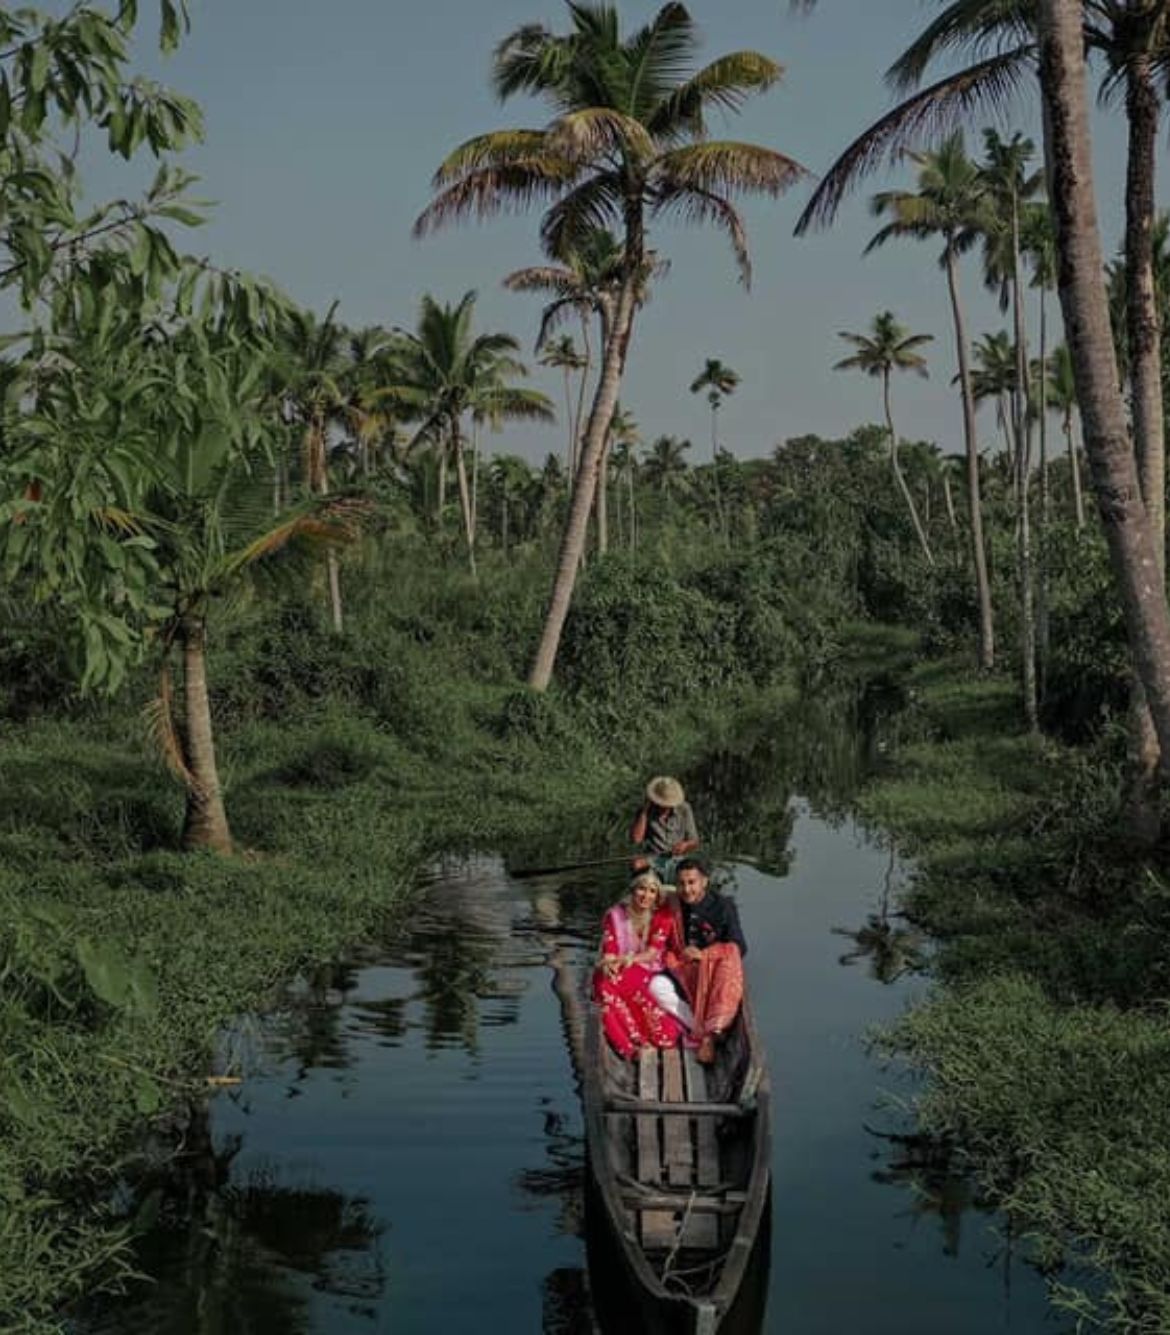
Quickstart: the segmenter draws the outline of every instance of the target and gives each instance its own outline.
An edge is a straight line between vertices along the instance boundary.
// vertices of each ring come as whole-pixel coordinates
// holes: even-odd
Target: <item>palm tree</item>
[[[1073,417],[1078,408],[1076,385],[1071,356],[1067,344],[1062,344],[1053,350],[1048,362],[1047,397],[1052,408],[1060,414],[1070,467],[1075,524],[1078,530],[1084,528],[1085,516],[1078,449],[1073,436]]]
[[[579,373],[581,386],[583,391],[588,365],[587,357],[578,350],[571,336],[565,335],[545,346],[539,360],[542,365],[562,370],[564,374],[564,389],[566,420],[569,432],[567,456],[567,474],[570,479],[575,472],[576,452],[579,425],[577,415],[574,411],[571,390],[571,378],[574,372]]]
[[[209,613],[216,599],[239,587],[260,566],[291,544],[306,541],[335,543],[349,539],[357,512],[353,505],[317,492],[274,519],[271,514],[271,469],[251,432],[262,403],[257,391],[256,350],[214,349],[196,338],[179,337],[166,355],[183,362],[182,375],[190,385],[196,371],[220,393],[207,393],[198,407],[177,416],[156,457],[153,483],[143,501],[143,523],[154,544],[160,577],[158,599],[170,613],[158,639],[161,650],[159,695],[150,708],[152,732],[168,764],[187,790],[183,846],[230,854],[232,843],[218,772],[205,657]],[[174,718],[170,660],[176,647],[182,656],[184,709],[181,723]]]
[[[587,385],[593,360],[591,326],[595,316],[599,323],[601,346],[605,347],[608,331],[615,315],[620,292],[624,258],[621,246],[607,228],[588,228],[582,236],[554,251],[547,246],[549,263],[517,270],[503,281],[510,291],[543,293],[550,298],[542,313],[536,344],[538,348],[545,346],[562,321],[574,314],[580,322],[584,362],[578,386],[573,443],[569,469],[570,489],[576,476]],[[645,300],[645,288],[639,294],[639,305]]]
[[[724,514],[718,474],[718,413],[724,398],[734,393],[740,382],[738,373],[718,359],[707,358],[702,373],[690,384],[690,392],[697,393],[707,390],[707,400],[711,410],[711,434],[714,489],[718,526],[726,543],[730,540]]]
[[[287,398],[295,418],[302,428],[302,479],[309,494],[321,497],[329,495],[330,429],[345,414],[346,396],[342,384],[345,331],[335,318],[338,302],[333,302],[323,320],[318,321],[311,311],[292,311],[285,333],[286,364],[288,369]],[[325,554],[330,605],[334,629],[339,635],[343,628],[343,610],[337,550],[331,545]]]
[[[418,235],[457,218],[493,216],[506,209],[548,201],[541,231],[547,247],[561,255],[599,225],[620,229],[623,256],[615,312],[602,360],[542,637],[528,679],[536,691],[548,686],[585,542],[587,522],[628,353],[638,299],[650,266],[646,227],[660,218],[717,224],[729,235],[745,283],[751,275],[743,222],[732,201],[742,192],[778,196],[805,173],[791,157],[754,145],[707,138],[706,113],[711,107],[736,110],[749,95],[767,90],[780,78],[779,65],[750,50],[727,55],[688,75],[699,37],[685,5],[667,2],[648,24],[623,39],[617,10],[612,5],[575,0],[569,6],[570,32],[559,35],[536,23],[519,28],[497,47],[493,82],[502,99],[526,92],[550,103],[554,119],[544,128],[489,132],[467,142],[450,155],[434,178],[438,196],[415,223]]]
[[[1040,10],[1039,64],[1052,203],[1061,273],[1060,297],[1082,416],[1086,449],[1091,463],[1101,517],[1123,603],[1130,646],[1163,757],[1170,755],[1170,622],[1154,525],[1144,505],[1121,397],[1105,292],[1100,280],[1103,262],[1093,183],[1090,134],[1084,82],[1084,56],[1081,6],[1073,0],[1050,0]]]
[[[428,442],[453,463],[456,471],[469,567],[476,575],[474,518],[466,465],[463,426],[467,414],[497,424],[506,419],[553,420],[551,405],[543,392],[511,385],[507,381],[527,374],[525,366],[512,354],[519,348],[516,339],[507,333],[472,334],[476,292],[468,291],[457,305],[439,304],[430,294],[423,296],[416,332],[403,333],[397,363],[397,382],[392,390],[398,402],[421,421],[411,445]]]
[[[890,461],[896,484],[906,504],[914,530],[928,564],[933,567],[934,560],[927,536],[900,465],[898,454],[898,441],[892,413],[891,378],[894,371],[913,371],[924,378],[928,374],[924,356],[917,350],[933,340],[933,335],[925,334],[912,335],[898,323],[892,312],[886,311],[878,314],[872,322],[870,335],[841,331],[838,336],[855,348],[856,352],[835,364],[837,370],[854,369],[881,380],[885,417],[890,443]]]
[[[614,446],[620,444],[631,448],[641,440],[640,431],[634,417],[619,404],[615,408],[610,426],[609,439],[603,459],[604,471],[599,479],[596,497],[597,546],[598,554],[605,554],[608,549],[608,458]]]
[[[1015,454],[1016,531],[1021,613],[1021,681],[1026,722],[1033,732],[1039,727],[1036,669],[1036,624],[1030,504],[1031,478],[1031,410],[1023,299],[1021,230],[1023,209],[1028,199],[1041,189],[1042,173],[1028,173],[1027,166],[1034,153],[1034,144],[1018,133],[1005,142],[993,128],[983,131],[986,159],[979,168],[986,185],[988,207],[982,221],[985,275],[989,285],[1000,289],[1001,310],[1009,305],[1012,311],[1016,370],[1012,395]]]
[[[870,240],[866,254],[895,238],[925,239],[941,235],[944,243],[941,262],[946,273],[953,320],[963,414],[972,549],[979,613],[979,661],[987,669],[994,664],[994,625],[983,528],[978,447],[965,322],[958,282],[958,257],[975,242],[985,206],[985,184],[975,164],[965,154],[961,133],[949,137],[936,151],[908,155],[918,168],[918,192],[900,191],[881,192],[873,197],[870,210],[877,216],[892,219]]]
[[[653,441],[643,466],[643,474],[648,485],[667,495],[680,489],[687,473],[687,464],[684,456],[686,451],[691,448],[691,442],[663,434]]]

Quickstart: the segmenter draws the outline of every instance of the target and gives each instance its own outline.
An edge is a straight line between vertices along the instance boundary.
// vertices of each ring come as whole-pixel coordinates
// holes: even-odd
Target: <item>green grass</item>
[[[939,942],[933,965],[938,984],[932,996],[879,1041],[928,1073],[919,1110],[923,1129],[958,1144],[980,1185],[1011,1216],[1032,1257],[1046,1270],[1055,1304],[1087,1324],[1136,1335],[1170,1330],[1170,1229],[1163,1203],[1170,1198],[1170,1037],[1163,1000],[1170,992],[1165,944],[1170,935],[1170,892],[1158,872],[1118,846],[1118,771],[1106,758],[1028,737],[1021,729],[1010,683],[974,676],[960,663],[943,661],[920,666],[909,677],[913,708],[934,740],[906,745],[861,796],[863,817],[891,832],[917,863],[903,908]]]

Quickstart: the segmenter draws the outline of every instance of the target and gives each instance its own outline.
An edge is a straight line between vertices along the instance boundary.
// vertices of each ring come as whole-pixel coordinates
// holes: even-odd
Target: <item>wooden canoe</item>
[[[687,1049],[646,1050],[635,1063],[621,1060],[604,1039],[598,1005],[589,1006],[582,1075],[588,1161],[590,1252],[608,1258],[591,1269],[594,1294],[624,1280],[625,1302],[637,1306],[636,1320],[614,1328],[705,1335],[732,1329],[731,1314],[743,1308],[750,1288],[762,1307],[770,1229],[770,1088],[762,1050],[747,1001],[719,1048],[715,1064],[704,1068]],[[611,1244],[602,1249],[591,1235],[594,1228],[607,1230]]]

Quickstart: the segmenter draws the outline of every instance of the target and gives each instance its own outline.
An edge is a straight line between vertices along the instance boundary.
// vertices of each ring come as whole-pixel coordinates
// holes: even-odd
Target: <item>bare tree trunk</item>
[[[472,540],[474,544],[478,534],[478,486],[480,467],[480,423],[473,418],[472,427],[472,466],[470,507]]]
[[[890,374],[888,369],[883,372],[883,397],[887,428],[890,441],[890,457],[893,474],[897,485],[908,509],[914,530],[928,565],[933,568],[935,563],[928,539],[909,488],[901,469],[898,453],[897,437],[892,416]]]
[[[592,345],[589,329],[589,312],[583,311],[580,317],[582,333],[584,365],[581,370],[578,388],[578,394],[568,482],[568,487],[570,498],[574,486],[582,442],[581,440],[588,379],[592,364]]]
[[[718,456],[718,428],[717,423],[718,403],[711,403],[712,423],[711,430],[713,485],[717,526],[725,544],[728,545],[728,535],[720,481],[718,469],[719,465]]]
[[[595,498],[595,512],[597,549],[598,555],[605,555],[608,551],[608,463],[612,442],[608,440],[600,461]]]
[[[189,613],[182,620],[179,636],[184,660],[184,700],[185,712],[184,735],[185,762],[194,782],[188,786],[185,821],[182,839],[183,847],[189,850],[208,850],[225,855],[232,853],[232,839],[223,803],[217,767],[207,682],[205,653],[206,627],[202,616]]]
[[[973,392],[971,382],[965,326],[959,292],[954,237],[948,236],[945,256],[955,335],[962,403],[967,467],[968,495],[973,561],[979,610],[979,660],[981,668],[988,669],[994,666],[994,622],[983,530],[978,448]]]
[[[436,509],[436,524],[441,530],[446,504],[447,478],[447,457],[445,448],[440,448],[438,472],[437,500]]]
[[[1038,407],[1039,443],[1040,505],[1037,618],[1037,659],[1039,696],[1042,701],[1046,697],[1048,664],[1050,655],[1050,629],[1047,543],[1050,517],[1050,484],[1047,433],[1048,421],[1047,388],[1047,307],[1045,290],[1042,285],[1039,289],[1039,402]]]
[[[949,524],[953,535],[958,535],[958,524],[949,474],[944,472],[942,481],[943,485],[944,501]]]
[[[567,520],[561,542],[557,568],[541,638],[529,673],[529,685],[536,691],[546,690],[550,681],[585,542],[589,515],[613,415],[617,404],[632,331],[636,301],[635,292],[642,251],[640,231],[632,244],[628,225],[626,254],[629,270],[623,282],[604,353]]]
[[[635,497],[635,489],[633,463],[632,458],[627,470],[629,508],[629,540],[631,553],[635,553],[637,549],[637,517]]]
[[[459,424],[457,419],[451,423],[451,446],[455,463],[461,510],[470,572],[473,578],[477,578],[477,572],[475,554],[475,536],[471,505],[471,497]]]
[[[1022,293],[1018,201],[1013,198],[1011,224],[1012,248],[1012,276],[1011,281],[1016,367],[1016,384],[1013,396],[1014,426],[1017,453],[1016,468],[1018,506],[1017,515],[1017,548],[1019,568],[1021,629],[1021,682],[1025,719],[1029,731],[1038,732],[1039,723],[1036,662],[1037,645],[1031,526],[1031,436],[1028,364]]]
[[[1072,423],[1072,408],[1065,415],[1063,428],[1066,440],[1066,447],[1069,459],[1073,494],[1075,520],[1078,531],[1084,528],[1086,522],[1080,464],[1080,450],[1073,438]]]
[[[1125,614],[1130,651],[1149,706],[1162,755],[1170,755],[1170,613],[1167,609],[1161,563],[1153,530],[1143,499],[1126,425],[1103,279],[1103,259],[1096,212],[1085,79],[1081,5],[1078,0],[1042,0],[1039,10],[1039,53],[1049,191],[1056,230],[1060,297],[1082,413],[1084,437],[1095,494]]]
[[[1136,55],[1127,66],[1128,155],[1127,160],[1125,256],[1127,342],[1129,351],[1132,421],[1139,478],[1153,545],[1165,581],[1165,466],[1160,324],[1153,266],[1152,231],[1155,213],[1156,145],[1160,108],[1149,54]],[[1126,807],[1131,833],[1145,842],[1154,842],[1158,833],[1156,780],[1160,757],[1158,739],[1140,681],[1135,675],[1131,688],[1128,779]]]

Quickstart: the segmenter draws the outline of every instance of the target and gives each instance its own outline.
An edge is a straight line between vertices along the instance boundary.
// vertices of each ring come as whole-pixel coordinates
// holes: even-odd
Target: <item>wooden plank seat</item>
[[[706,1073],[691,1052],[676,1048],[660,1050],[648,1048],[640,1052],[637,1067],[637,1104],[644,1109],[635,1116],[637,1190],[623,1192],[623,1203],[638,1214],[642,1245],[649,1251],[670,1250],[678,1246],[700,1250],[714,1250],[719,1246],[721,1218],[738,1212],[738,1204],[719,1194],[719,1156],[714,1117],[738,1113],[736,1106],[714,1104],[708,1100]],[[622,1112],[636,1101],[619,1098],[607,1101],[607,1112]]]

